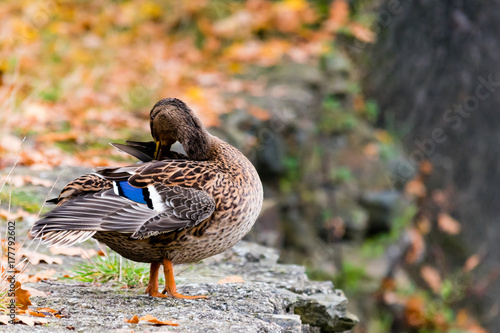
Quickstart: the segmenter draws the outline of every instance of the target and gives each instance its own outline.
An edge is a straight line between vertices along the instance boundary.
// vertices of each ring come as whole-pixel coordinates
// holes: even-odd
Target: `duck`
[[[181,100],[174,98],[165,98],[156,103],[150,112],[150,127],[153,141],[147,142],[128,141],[124,144],[113,144],[117,148],[137,158],[141,161],[129,166],[97,168],[95,172],[80,176],[65,186],[57,198],[50,201],[58,205],[33,224],[30,235],[51,246],[69,246],[93,238],[130,260],[150,264],[150,278],[145,292],[150,296],[190,299],[206,298],[206,295],[183,295],[178,292],[174,277],[173,265],[196,262],[228,250],[248,233],[256,221],[262,207],[263,197],[263,187],[258,174],[252,163],[236,148],[215,136],[210,134],[196,114]],[[166,282],[163,291],[159,291],[159,270],[162,265]],[[172,145],[179,141],[186,154],[171,151]]]

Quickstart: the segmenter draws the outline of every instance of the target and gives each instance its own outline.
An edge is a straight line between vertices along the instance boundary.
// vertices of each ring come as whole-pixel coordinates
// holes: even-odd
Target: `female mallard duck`
[[[64,188],[58,198],[53,200],[59,205],[36,222],[31,232],[36,238],[40,238],[51,245],[71,245],[92,237],[104,243],[124,257],[134,261],[151,263],[149,284],[145,292],[154,297],[201,298],[206,296],[189,296],[178,294],[171,265],[197,261],[225,251],[234,245],[251,229],[261,209],[263,197],[262,185],[256,170],[247,158],[234,147],[214,136],[210,135],[198,118],[181,100],[168,98],[160,101],[151,109],[150,118],[151,130],[155,143],[130,142],[126,145],[115,145],[120,149],[133,155],[146,162],[130,166],[115,168],[104,168],[76,179]],[[162,294],[158,290],[158,274],[161,263],[164,267],[165,287]],[[176,141],[181,142],[187,156],[171,152],[170,147]]]

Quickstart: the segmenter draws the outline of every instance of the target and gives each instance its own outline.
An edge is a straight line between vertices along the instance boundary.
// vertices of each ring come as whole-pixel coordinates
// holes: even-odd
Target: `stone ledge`
[[[241,242],[231,250],[196,264],[176,266],[176,276],[179,292],[187,294],[204,294],[208,296],[208,300],[187,300],[151,298],[143,293],[143,289],[124,290],[105,286],[97,287],[85,284],[63,283],[52,284],[40,283],[28,285],[51,294],[48,298],[36,297],[32,298],[35,307],[47,306],[58,310],[64,307],[70,312],[70,318],[58,319],[49,319],[49,325],[30,327],[19,325],[9,327],[10,332],[67,332],[67,327],[73,327],[80,332],[98,332],[106,330],[118,332],[142,331],[155,332],[164,331],[183,332],[344,332],[352,328],[357,322],[357,318],[346,311],[347,299],[340,290],[335,290],[331,282],[310,281],[305,274],[305,268],[301,266],[277,264],[278,256],[277,251],[253,243]],[[136,325],[124,323],[124,318],[130,318],[135,315],[142,316],[150,314],[161,320],[172,320],[180,325],[176,327],[160,327],[141,324]],[[241,276],[245,283],[217,284],[220,279],[233,275]]]

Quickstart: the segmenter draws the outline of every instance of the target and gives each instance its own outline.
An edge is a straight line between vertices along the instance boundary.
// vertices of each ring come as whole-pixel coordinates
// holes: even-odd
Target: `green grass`
[[[121,257],[116,252],[110,252],[107,257],[95,257],[84,263],[76,265],[72,270],[74,275],[68,278],[84,282],[101,283],[108,283],[110,282],[129,287],[142,287],[149,281],[149,265],[142,263],[137,263]]]
[[[42,195],[34,191],[30,191],[23,189],[13,188],[11,196],[8,188],[0,193],[0,202],[5,203],[10,202],[12,208],[20,207],[25,210],[32,214],[37,213],[40,209],[40,205],[44,200]]]
[[[8,307],[10,303],[10,299],[8,296],[7,298],[8,290],[0,290],[0,313],[7,313],[8,311]]]

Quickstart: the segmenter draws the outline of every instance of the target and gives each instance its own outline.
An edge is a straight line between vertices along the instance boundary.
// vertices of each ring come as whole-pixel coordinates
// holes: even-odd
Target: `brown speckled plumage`
[[[129,178],[129,183],[141,188],[154,183],[185,186],[206,192],[215,200],[215,210],[212,216],[194,227],[174,231],[139,241],[129,239],[126,235],[115,232],[97,232],[94,237],[125,257],[134,261],[147,262],[155,262],[165,258],[170,259],[174,264],[197,261],[214,255],[224,251],[231,247],[243,237],[250,230],[260,211],[262,203],[262,189],[259,177],[250,162],[236,149],[219,139],[213,138],[217,149],[207,161],[172,160],[153,162],[136,170],[137,174]]]
[[[146,162],[126,167],[98,169],[95,173],[79,177],[64,188],[56,202],[58,206],[36,223],[32,230],[32,234],[48,243],[69,245],[89,237],[94,237],[128,259],[141,262],[158,263],[167,260],[175,264],[198,261],[229,249],[247,233],[254,223],[261,209],[263,196],[262,184],[254,167],[242,153],[227,143],[209,134],[199,120],[185,104],[175,99],[164,99],[156,104],[151,113],[151,131],[155,142],[118,145],[120,149]],[[177,139],[183,146],[186,156],[170,152],[170,147]]]

